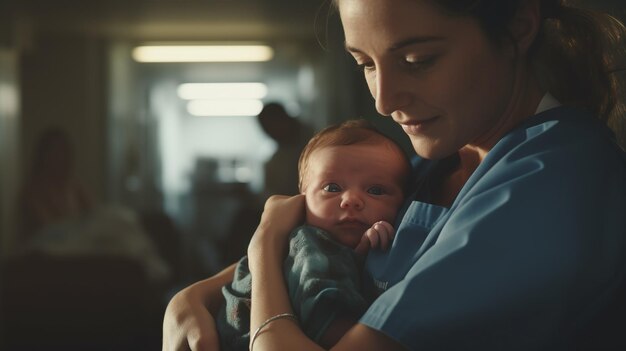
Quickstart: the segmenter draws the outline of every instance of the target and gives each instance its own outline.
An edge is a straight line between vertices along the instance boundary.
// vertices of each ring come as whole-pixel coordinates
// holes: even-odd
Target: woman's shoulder
[[[570,107],[561,106],[543,112],[531,117],[503,138],[492,150],[492,163],[503,159],[507,161],[522,160],[548,161],[565,164],[571,163],[580,165],[586,163],[590,164],[622,167],[626,166],[626,153],[620,148],[613,133],[604,123],[585,111]]]
[[[583,193],[587,195],[589,202],[595,202],[607,190],[622,192],[626,187],[626,154],[617,144],[611,131],[601,122],[583,111],[566,107],[559,107],[534,116],[504,137],[490,152],[474,173],[462,191],[461,197],[468,199],[477,194],[503,192],[510,196],[514,192],[517,196],[543,199],[558,191],[570,193],[572,197],[581,197]]]

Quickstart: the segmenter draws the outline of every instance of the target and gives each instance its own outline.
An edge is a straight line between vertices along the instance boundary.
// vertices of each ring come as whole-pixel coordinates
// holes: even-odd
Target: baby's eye
[[[322,189],[328,192],[337,192],[341,191],[341,189],[339,185],[335,183],[329,183]]]
[[[381,195],[385,194],[385,192],[383,188],[379,186],[373,186],[368,189],[367,192],[374,195]]]

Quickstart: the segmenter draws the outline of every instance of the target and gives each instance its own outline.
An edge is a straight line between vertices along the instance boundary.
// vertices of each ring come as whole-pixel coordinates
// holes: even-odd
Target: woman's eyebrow
[[[390,46],[386,51],[392,52],[403,48],[409,46],[417,44],[428,43],[438,41],[442,41],[446,39],[441,36],[417,36],[402,40]],[[345,50],[351,53],[364,53],[360,49],[351,46],[345,43]]]
[[[420,36],[416,37],[412,37],[398,42],[390,47],[387,51],[393,51],[398,50],[407,46],[418,44],[434,42],[438,41],[442,41],[446,38],[439,36]]]

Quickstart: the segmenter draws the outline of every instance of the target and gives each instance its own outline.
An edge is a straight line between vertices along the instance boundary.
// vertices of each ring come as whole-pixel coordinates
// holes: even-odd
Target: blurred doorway
[[[263,166],[278,146],[262,130],[255,115],[260,111],[230,116],[228,108],[224,115],[198,116],[190,108],[190,100],[180,95],[180,85],[192,83],[230,84],[235,83],[262,84],[267,90],[259,99],[261,105],[270,101],[282,103],[290,114],[300,119],[306,124],[325,122],[316,117],[320,108],[324,108],[324,101],[313,95],[321,83],[315,80],[324,66],[300,43],[268,43],[274,50],[273,59],[263,62],[172,63],[144,63],[133,60],[131,56],[134,45],[120,42],[112,45],[109,55],[110,68],[109,89],[110,100],[109,131],[109,192],[120,201],[141,210],[162,210],[174,219],[183,234],[181,249],[189,279],[206,276],[226,265],[216,243],[227,241],[236,213],[240,213],[243,207],[256,203],[263,188]],[[222,97],[236,111],[242,106],[237,102],[229,102],[231,97]]]
[[[18,82],[16,74],[17,70],[17,57],[13,50],[0,48],[0,168],[0,234],[0,246],[2,250],[1,255],[6,255],[16,229],[14,206],[16,200],[19,180],[19,110]]]

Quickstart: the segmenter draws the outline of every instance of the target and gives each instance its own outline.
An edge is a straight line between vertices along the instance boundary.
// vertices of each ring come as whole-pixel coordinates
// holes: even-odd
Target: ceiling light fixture
[[[186,100],[209,99],[262,99],[267,95],[268,91],[267,84],[255,82],[251,82],[247,83],[185,83],[178,86],[177,92],[179,97]]]
[[[192,100],[187,103],[187,110],[191,115],[200,117],[209,116],[225,117],[230,116],[255,116],[259,114],[263,107],[263,102],[260,100]]]
[[[156,45],[152,46],[139,46],[133,49],[132,56],[137,62],[262,62],[271,60],[274,54],[273,49],[266,45]]]

